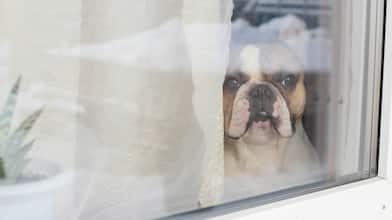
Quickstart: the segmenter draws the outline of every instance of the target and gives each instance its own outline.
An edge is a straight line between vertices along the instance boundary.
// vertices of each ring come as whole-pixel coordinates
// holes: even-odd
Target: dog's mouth
[[[273,117],[273,114],[265,111],[260,111],[262,112],[258,112],[252,115],[251,116],[249,121],[259,122],[272,121],[277,118]]]
[[[278,134],[279,132],[277,126],[279,123],[279,117],[274,117],[272,113],[264,111],[261,111],[250,115],[248,122],[247,123],[247,127],[245,131],[242,135],[244,135],[252,125],[256,127],[257,128],[266,129],[272,127]]]
[[[274,117],[273,114],[265,111],[260,111],[262,112],[259,112],[251,114],[247,123],[246,130],[243,135],[244,135],[249,128],[254,124],[259,128],[267,128],[271,126],[275,129],[277,129],[276,128],[275,124],[277,124],[279,119],[278,117]]]
[[[265,130],[268,129],[274,129],[279,135],[279,131],[277,127],[280,121],[279,117],[274,117],[272,113],[268,113],[268,112],[263,111],[261,112],[255,113],[250,115],[249,120],[247,121],[245,130],[238,136],[234,137],[227,134],[226,135],[228,138],[237,140],[244,136],[248,131],[249,129],[253,128]]]

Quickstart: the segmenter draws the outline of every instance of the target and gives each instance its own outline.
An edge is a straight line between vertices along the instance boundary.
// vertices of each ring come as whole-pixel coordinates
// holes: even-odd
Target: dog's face
[[[274,139],[271,137],[278,137],[289,138],[294,134],[296,122],[301,119],[304,110],[306,93],[304,83],[304,77],[301,64],[289,49],[279,44],[262,44],[255,46],[246,46],[233,51],[232,50],[230,64],[226,76],[223,88],[224,99],[223,103],[224,111],[224,121],[225,137],[232,139],[241,139],[257,144],[262,144]]]

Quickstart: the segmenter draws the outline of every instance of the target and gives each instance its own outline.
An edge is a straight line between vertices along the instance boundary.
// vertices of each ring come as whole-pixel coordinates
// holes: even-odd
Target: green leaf
[[[14,162],[16,163],[9,164],[6,169],[7,170],[6,177],[8,183],[11,182],[11,183],[16,181],[21,175],[22,172],[29,162],[29,160],[23,158],[20,160]]]
[[[15,108],[21,80],[20,76],[15,83],[8,97],[2,112],[0,114],[0,152],[5,148],[4,143],[5,138],[9,135],[10,131]]]
[[[43,108],[40,109],[36,111],[24,120],[20,125],[8,138],[6,144],[5,154],[8,155],[13,153],[11,152],[16,152],[20,150],[23,146],[22,144],[23,144],[25,138],[28,134],[32,128],[38,118],[41,114],[43,110]]]
[[[14,161],[20,158],[24,158],[27,154],[32,148],[35,141],[36,140],[33,140],[29,142],[21,147],[15,147],[15,149],[7,149],[7,150],[4,155],[4,159],[5,158],[10,161]]]
[[[5,170],[5,176],[7,180],[7,183],[14,182],[21,174],[24,169],[27,165],[29,161],[25,158],[27,153],[30,152],[31,149],[34,143],[34,139],[28,143],[24,145],[17,152],[13,152],[13,154],[9,155],[6,156],[6,160],[4,164]]]
[[[2,112],[0,112],[0,184],[14,183],[20,176],[29,161],[26,156],[33,146],[34,140],[24,144],[26,138],[44,109],[42,108],[34,112],[30,115],[19,125],[15,131],[11,132],[12,122],[15,110],[21,80],[20,76],[15,83],[8,97]]]
[[[4,162],[2,158],[0,158],[0,179],[4,179],[6,176]]]

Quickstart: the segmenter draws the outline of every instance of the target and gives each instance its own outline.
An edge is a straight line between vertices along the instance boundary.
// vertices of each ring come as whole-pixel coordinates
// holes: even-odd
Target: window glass
[[[195,215],[199,217],[201,212],[187,213],[209,207],[219,207],[253,197],[258,201],[268,201],[376,176],[378,110],[381,72],[382,23],[383,1],[354,0],[213,0],[205,1],[183,0],[116,0],[99,2],[90,0],[51,1],[47,0],[0,0],[0,176],[0,210],[6,210],[6,219],[78,219],[88,220],[119,219],[144,219]]]

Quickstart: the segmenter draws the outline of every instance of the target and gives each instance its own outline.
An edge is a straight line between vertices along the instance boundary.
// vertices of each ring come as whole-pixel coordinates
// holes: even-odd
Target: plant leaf
[[[7,166],[6,171],[7,169],[6,178],[8,183],[11,183],[16,182],[17,178],[19,178],[20,177],[22,172],[29,162],[29,160],[22,158],[22,159],[11,164]]]
[[[19,91],[19,89],[21,78],[20,76],[15,83],[8,97],[4,107],[1,113],[0,114],[0,153],[4,148],[5,138],[9,135],[11,127],[12,120],[16,104],[17,98]]]
[[[33,140],[29,142],[21,147],[17,147],[13,148],[11,147],[5,152],[4,157],[6,160],[7,163],[7,160],[11,161],[15,160],[20,157],[24,158],[26,154],[31,150],[33,145],[35,141],[36,140]]]
[[[4,162],[2,158],[0,158],[0,179],[4,179],[6,177],[5,168]]]
[[[5,154],[9,154],[9,151],[16,151],[20,150],[23,146],[22,144],[23,144],[25,138],[32,128],[34,124],[43,111],[43,107],[26,118],[20,125],[8,138],[6,143],[6,147],[5,151],[8,152]]]
[[[28,143],[24,145],[19,149],[20,150],[7,152],[8,153],[4,158],[4,162],[3,162],[5,170],[4,174],[5,178],[6,176],[7,182],[13,182],[18,178],[25,167],[28,163],[28,160],[25,159],[26,154],[30,151],[34,143],[34,139]]]
[[[30,115],[19,125],[15,131],[11,132],[12,122],[16,105],[21,80],[20,76],[15,83],[8,97],[3,110],[0,114],[0,183],[13,183],[19,178],[23,170],[29,162],[26,158],[27,153],[30,151],[34,143],[34,140],[24,144],[24,141],[33,127],[35,123],[40,116],[44,108],[42,108],[34,112]]]

